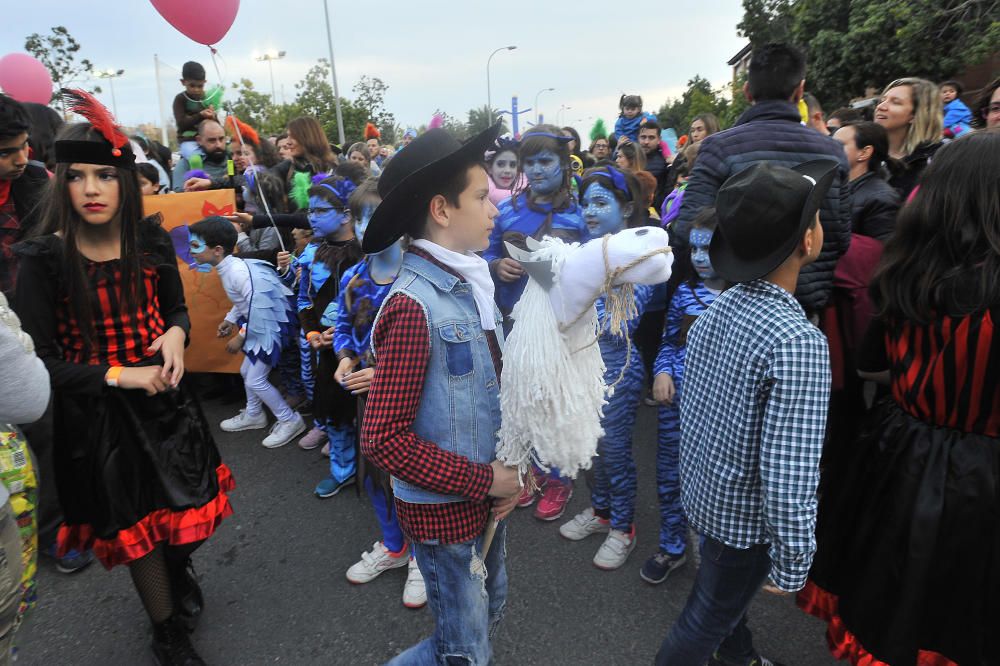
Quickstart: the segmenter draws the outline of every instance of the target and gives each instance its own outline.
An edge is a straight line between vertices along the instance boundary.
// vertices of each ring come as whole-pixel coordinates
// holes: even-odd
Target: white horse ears
[[[544,290],[548,291],[554,286],[554,276],[552,270],[552,261],[534,259],[532,253],[543,247],[540,242],[528,236],[525,240],[528,251],[523,250],[506,241],[504,241],[509,256],[519,262],[529,276],[539,284]]]

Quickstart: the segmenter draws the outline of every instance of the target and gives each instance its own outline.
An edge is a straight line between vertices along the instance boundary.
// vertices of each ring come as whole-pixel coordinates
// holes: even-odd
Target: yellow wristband
[[[119,387],[119,378],[123,370],[123,366],[111,366],[106,374],[105,379],[107,385],[113,387]]]

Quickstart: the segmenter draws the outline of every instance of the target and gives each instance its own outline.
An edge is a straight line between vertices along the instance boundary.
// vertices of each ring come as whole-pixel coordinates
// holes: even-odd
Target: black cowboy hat
[[[718,227],[712,238],[710,249],[712,265],[721,277],[731,282],[747,282],[766,276],[780,266],[792,253],[813,221],[833,181],[839,163],[833,160],[821,159],[811,161],[789,168],[766,162],[756,163],[729,178],[718,191],[716,202]]]
[[[379,178],[378,189],[382,201],[375,210],[363,237],[362,249],[367,254],[379,253],[405,234],[415,231],[426,219],[427,204],[436,192],[431,187],[453,176],[457,170],[484,159],[485,152],[494,147],[502,124],[498,123],[463,143],[442,128],[431,129],[418,137],[390,160]]]

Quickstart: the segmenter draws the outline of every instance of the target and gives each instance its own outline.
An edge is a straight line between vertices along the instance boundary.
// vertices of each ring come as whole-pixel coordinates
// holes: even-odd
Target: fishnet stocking
[[[164,622],[173,614],[173,600],[171,591],[170,578],[162,546],[158,546],[147,555],[128,564],[131,577],[145,609],[154,625]]]

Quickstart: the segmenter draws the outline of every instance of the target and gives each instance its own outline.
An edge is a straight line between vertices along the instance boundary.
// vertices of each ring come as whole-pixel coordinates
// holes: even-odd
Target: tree
[[[499,110],[493,110],[491,115],[488,108],[485,104],[484,106],[475,108],[469,110],[468,114],[467,131],[471,137],[489,128],[496,120],[501,118]],[[501,128],[501,135],[510,131],[504,118]]]
[[[679,99],[669,100],[659,109],[658,118],[662,127],[675,129],[679,135],[685,134],[696,116],[705,113],[713,113],[721,119],[726,116],[730,103],[723,90],[715,90],[709,81],[699,75],[695,75],[688,83],[688,88]]]
[[[370,121],[378,127],[382,135],[381,142],[390,144],[395,142],[396,124],[394,116],[385,109],[384,97],[388,87],[380,78],[362,75],[360,79],[354,86],[352,90],[355,95],[354,105],[366,114],[366,122]]]
[[[321,124],[327,137],[334,143],[338,139],[336,105],[330,78],[329,62],[325,59],[320,59],[295,86],[298,91],[295,104],[300,114],[315,117]],[[351,142],[363,140],[365,123],[369,120],[366,111],[358,108],[345,98],[341,98],[341,107],[344,124],[344,133],[349,146]]]
[[[45,35],[33,33],[26,38],[24,48],[29,53],[45,65],[49,72],[57,90],[74,84],[84,88],[81,77],[85,75],[88,82],[95,68],[89,59],[76,60],[80,45],[64,26],[51,27],[51,34]],[[88,84],[89,91],[100,94],[101,89],[98,85]],[[66,115],[65,107],[60,96],[54,94],[54,98],[59,100],[64,116]]]
[[[267,121],[274,115],[274,106],[268,94],[255,90],[253,82],[244,78],[237,83],[232,83],[232,88],[236,93],[237,99],[225,102],[224,107],[227,111],[236,115],[239,119],[264,132],[272,131]]]
[[[862,94],[869,87],[881,88],[899,76],[915,76],[938,81],[954,76],[966,67],[977,64],[996,52],[1000,39],[1000,0],[799,0],[793,4],[788,0],[743,0],[745,15],[737,28],[755,45],[777,40],[790,41],[803,45],[808,57],[807,86],[827,108],[835,108]]]

